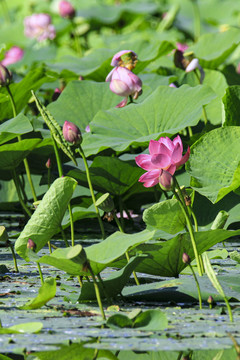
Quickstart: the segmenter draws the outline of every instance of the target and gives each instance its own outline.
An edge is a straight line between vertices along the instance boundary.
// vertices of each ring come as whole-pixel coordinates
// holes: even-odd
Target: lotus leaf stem
[[[86,173],[89,188],[92,198],[92,199],[95,209],[100,227],[102,235],[102,238],[105,239],[105,233],[103,224],[99,211],[98,207],[96,205],[96,201],[94,193],[90,176],[89,168],[87,162],[84,152],[80,144],[79,147],[79,152],[84,162]]]

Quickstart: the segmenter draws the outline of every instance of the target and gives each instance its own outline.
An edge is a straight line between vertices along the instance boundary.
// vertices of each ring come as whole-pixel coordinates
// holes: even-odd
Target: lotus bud
[[[34,241],[30,239],[28,239],[27,246],[27,248],[33,250],[31,251],[35,251],[36,247],[36,245]]]
[[[110,82],[110,90],[116,94],[125,97],[125,99],[116,107],[122,107],[126,105],[127,103],[127,96],[131,96],[135,99],[137,99],[140,94],[141,96],[142,92],[142,82],[140,78],[125,67],[115,67],[108,75],[106,79],[107,82]]]
[[[103,195],[96,201],[96,206],[105,212],[112,212],[114,209],[114,203],[109,193],[107,193]]]
[[[24,52],[20,47],[16,46],[12,46],[5,54],[5,56],[1,63],[2,65],[7,66],[11,64],[15,63],[21,60],[24,55]]]
[[[66,120],[63,126],[63,135],[66,141],[75,145],[80,145],[82,141],[82,136],[79,128],[74,124]]]
[[[8,234],[5,227],[4,226],[0,226],[0,242],[2,242],[6,243],[8,240]]]
[[[49,158],[46,163],[45,165],[47,169],[50,169],[51,165],[51,159]]]
[[[214,302],[214,300],[212,296],[210,295],[207,300],[208,304],[209,304],[209,308],[212,309]]]
[[[209,296],[208,300],[207,298],[207,302],[210,304],[213,304],[213,300],[214,301],[212,296]]]
[[[137,61],[137,54],[131,50],[123,50],[115,54],[111,62],[111,66],[117,67],[119,66],[124,67],[130,70],[130,71],[135,68]]]
[[[173,83],[171,83],[170,82],[169,87],[177,88],[177,86]]]
[[[199,60],[197,58],[193,58],[195,59],[192,59],[190,63],[188,65],[185,70],[187,73],[193,71],[199,67]]]
[[[190,264],[191,261],[189,255],[187,253],[183,253],[182,259],[183,263],[188,264]]]
[[[64,1],[60,1],[59,6],[59,13],[63,18],[67,18],[72,19],[75,15],[75,10],[71,3],[63,0]]]
[[[58,88],[57,87],[54,91],[53,95],[52,96],[52,101],[56,101],[60,95],[62,91]]]
[[[161,173],[159,177],[159,184],[163,191],[168,191],[172,190],[174,183],[173,176],[167,171],[162,169]]]
[[[0,62],[0,87],[8,86],[10,84],[12,76],[10,71],[3,65]]]
[[[184,58],[183,53],[182,51],[178,50],[176,50],[174,54],[174,63],[176,67],[184,70],[185,68],[184,63],[186,59]]]

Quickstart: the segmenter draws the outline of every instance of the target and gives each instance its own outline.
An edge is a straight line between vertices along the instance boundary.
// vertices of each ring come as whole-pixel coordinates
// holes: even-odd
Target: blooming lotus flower
[[[66,141],[67,141],[73,144],[78,145],[82,142],[82,138],[80,130],[76,125],[71,122],[67,121],[65,121],[63,127],[63,135]]]
[[[149,154],[144,154],[138,155],[135,159],[137,165],[148,171],[139,178],[139,182],[143,182],[145,187],[151,187],[157,184],[162,181],[166,188],[171,184],[171,177],[179,167],[187,161],[190,154],[190,150],[189,146],[185,155],[182,155],[183,151],[183,147],[182,142],[180,136],[178,136],[172,140],[167,137],[162,137],[157,141],[151,140],[149,144]],[[167,171],[170,175],[167,174],[166,174]]]
[[[123,50],[121,51],[120,51],[114,55],[112,60],[111,62],[111,66],[117,67],[119,66],[127,68],[131,71],[136,65],[137,61],[137,55],[134,51],[130,50]]]
[[[54,39],[56,35],[55,28],[53,24],[51,24],[51,18],[48,14],[40,13],[38,14],[34,14],[25,18],[24,21],[25,30],[25,34],[26,36],[31,38],[35,38],[39,41],[42,41],[46,39]]]
[[[116,106],[118,107],[122,107],[126,105],[127,104],[128,96],[132,95],[134,99],[137,99],[140,94],[141,96],[142,90],[142,82],[140,78],[136,75],[126,68],[122,67],[115,67],[108,75],[106,79],[107,82],[110,82],[110,90],[116,94],[120,96],[124,96],[125,98],[121,103]]]
[[[59,2],[59,10],[60,16],[65,17],[63,18],[68,18],[72,19],[75,15],[75,10],[71,3],[67,1],[64,0]]]
[[[24,52],[21,48],[17,46],[13,46],[5,53],[5,57],[4,58],[1,62],[2,65],[7,66],[11,64],[15,63],[21,60],[24,54]]]

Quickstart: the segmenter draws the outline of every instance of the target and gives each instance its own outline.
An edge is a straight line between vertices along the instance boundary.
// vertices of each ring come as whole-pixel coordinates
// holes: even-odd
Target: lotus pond
[[[48,0],[0,0],[0,282],[0,360],[79,360],[111,359],[130,360],[209,360],[240,359],[240,121],[240,6],[235,0],[106,0],[72,1]]]

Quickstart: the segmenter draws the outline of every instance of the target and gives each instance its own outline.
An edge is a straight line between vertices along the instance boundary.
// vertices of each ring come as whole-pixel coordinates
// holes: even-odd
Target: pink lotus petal
[[[175,164],[181,161],[182,157],[182,153],[181,146],[179,143],[177,143],[172,153],[171,160],[172,163]]]
[[[177,45],[177,49],[183,52],[188,49],[189,46],[187,44],[183,44],[178,42],[175,44]]]
[[[176,170],[176,165],[172,164],[166,169],[164,170],[168,171],[171,175],[175,175],[174,174]]]
[[[173,151],[174,147],[173,143],[171,139],[167,137],[162,137],[157,141],[161,144],[163,144],[171,151]]]
[[[123,81],[122,80],[112,79],[110,83],[110,90],[114,93],[120,96],[129,96],[131,93],[131,91],[127,84]]]
[[[158,179],[162,170],[161,169],[157,169],[155,170],[149,171],[143,174],[139,179],[140,182],[143,182],[153,180],[157,178]]]
[[[131,50],[123,50],[121,51],[120,51],[114,55],[111,62],[111,66],[118,66],[118,64],[120,60],[122,55],[129,53],[133,53],[136,57],[137,55],[137,54]]]
[[[111,71],[107,76],[105,80],[106,82],[110,82],[112,78],[112,75],[116,68],[112,69]]]
[[[128,97],[125,97],[119,104],[114,107],[119,108],[121,108],[127,105],[128,99]]]
[[[182,158],[177,164],[176,162],[176,167],[177,169],[182,165],[188,161],[190,154],[190,147],[188,146],[187,152],[185,154]]]
[[[188,65],[185,70],[186,73],[187,71],[187,73],[192,71],[199,67],[199,60],[196,58],[194,58]]]
[[[151,161],[152,156],[147,154],[139,154],[135,159],[136,162],[139,167],[143,168],[143,169],[148,171],[156,169],[156,167]]]
[[[139,178],[139,182],[143,182],[145,187],[150,187],[155,185],[159,183],[159,178],[161,171],[162,170],[153,170],[144,174]]]
[[[147,181],[142,185],[147,188],[152,187],[158,184],[159,182],[159,178],[154,179],[156,180],[151,180]]]
[[[156,154],[159,153],[160,148],[160,144],[159,142],[154,140],[150,140],[149,147],[149,151],[150,155]]]
[[[168,155],[162,154],[153,154],[151,160],[154,165],[155,165],[155,169],[157,167],[159,169],[164,169],[170,166],[171,164],[171,159]]]
[[[178,144],[180,144],[181,152],[183,152],[183,148],[182,141],[179,135],[173,139],[173,143],[174,147]]]

